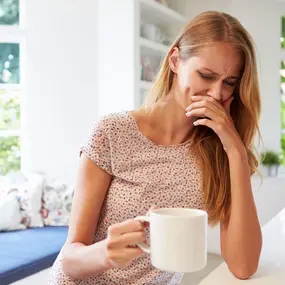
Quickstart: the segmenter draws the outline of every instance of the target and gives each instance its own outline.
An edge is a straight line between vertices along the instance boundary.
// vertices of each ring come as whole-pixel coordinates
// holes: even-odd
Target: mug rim
[[[166,207],[164,208],[154,209],[150,211],[150,216],[173,218],[177,218],[179,219],[184,218],[188,219],[186,218],[204,217],[208,217],[208,215],[206,211],[204,210],[189,208],[181,208],[175,207],[177,208],[170,208]],[[171,213],[167,215],[159,212],[164,211],[166,210],[167,211],[174,211],[178,210],[188,212],[193,212],[197,214],[199,214],[194,216],[187,215],[183,216],[185,215],[178,216],[180,215],[171,215]]]

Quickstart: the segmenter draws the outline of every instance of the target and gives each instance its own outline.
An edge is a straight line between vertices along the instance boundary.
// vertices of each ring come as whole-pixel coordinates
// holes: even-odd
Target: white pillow
[[[0,196],[0,231],[5,231],[16,230],[25,229],[26,227],[25,225],[21,223],[22,221],[22,215],[20,209],[20,205],[18,199],[17,193],[13,191],[14,192],[8,193],[10,194],[2,193]]]
[[[43,227],[44,225],[43,220],[41,215],[42,199],[43,188],[44,182],[44,178],[42,175],[35,173],[26,174],[27,181],[19,185],[18,186],[21,208],[25,218],[25,224],[29,227]]]

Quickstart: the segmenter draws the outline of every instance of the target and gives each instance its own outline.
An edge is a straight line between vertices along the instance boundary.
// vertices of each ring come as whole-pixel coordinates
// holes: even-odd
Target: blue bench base
[[[68,227],[58,226],[60,227],[48,227],[28,229],[22,231],[0,232],[0,284],[3,285],[10,284],[49,267],[52,265],[61,249],[67,237]]]

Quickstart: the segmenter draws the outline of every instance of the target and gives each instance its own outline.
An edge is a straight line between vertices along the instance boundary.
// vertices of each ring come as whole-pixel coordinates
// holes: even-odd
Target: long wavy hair
[[[219,42],[225,42],[230,44],[241,53],[244,61],[242,76],[234,92],[234,99],[231,104],[231,114],[235,127],[241,138],[247,151],[248,161],[251,176],[257,170],[258,164],[258,160],[255,155],[254,140],[256,133],[261,138],[258,125],[261,109],[261,103],[258,79],[256,57],[254,45],[252,38],[246,30],[237,19],[228,14],[214,11],[209,11],[200,14],[197,16],[185,26],[171,46],[168,53],[164,59],[152,87],[148,92],[144,105],[145,108],[149,108],[165,98],[172,88],[174,73],[171,69],[169,63],[171,52],[176,46],[179,49],[181,58],[186,59],[197,53],[199,49],[207,45]],[[221,142],[218,136],[210,129],[204,126],[199,126],[191,129],[191,149],[195,151],[199,160],[202,172],[202,187],[204,199],[204,206],[208,214],[210,224],[214,225],[227,219],[230,211],[231,201],[231,189],[229,167],[228,159]]]

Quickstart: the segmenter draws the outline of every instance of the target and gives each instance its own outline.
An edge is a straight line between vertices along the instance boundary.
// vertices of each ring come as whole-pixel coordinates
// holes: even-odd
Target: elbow
[[[70,278],[73,279],[81,279],[79,278],[81,277],[77,276],[76,271],[72,270],[74,266],[73,261],[70,257],[70,255],[63,249],[61,257],[62,267],[63,272]]]
[[[258,244],[256,244],[257,246],[255,250],[250,253],[250,255],[244,255],[236,256],[232,259],[228,260],[228,267],[229,269],[235,277],[241,280],[245,280],[250,278],[257,272],[259,265],[260,256],[262,245],[262,241]]]
[[[232,274],[237,278],[241,280],[245,280],[248,279],[256,273],[258,268],[258,264],[254,265],[247,265],[249,266],[243,265],[243,266],[231,269]]]
[[[80,271],[76,265],[76,263],[71,253],[70,255],[70,249],[69,251],[68,245],[65,245],[62,250],[61,253],[61,257],[62,269],[65,274],[70,278],[75,280],[79,280],[84,279],[84,277],[80,272]]]

